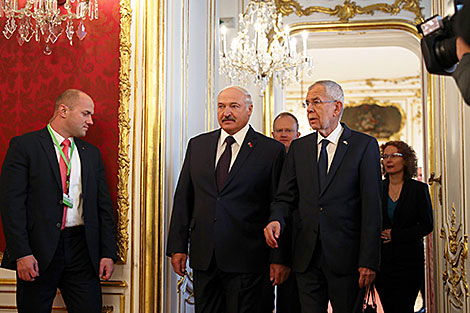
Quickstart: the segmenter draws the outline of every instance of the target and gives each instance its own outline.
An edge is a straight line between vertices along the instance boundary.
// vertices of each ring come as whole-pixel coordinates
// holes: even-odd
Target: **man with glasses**
[[[270,222],[265,229],[265,235],[268,245],[275,248],[282,237],[287,217],[292,213],[295,231],[292,260],[299,291],[302,312],[326,312],[329,300],[335,313],[345,313],[360,312],[365,288],[372,283],[379,265],[381,222],[381,178],[379,150],[377,142],[373,137],[351,130],[343,123],[339,123],[343,111],[344,95],[341,86],[332,81],[318,81],[309,87],[306,99],[307,114],[310,125],[315,132],[292,142],[282,173],[275,199],[271,206]]]
[[[300,132],[298,131],[299,127],[297,119],[292,113],[288,112],[282,112],[276,116],[273,123],[273,130],[272,134],[273,138],[284,144],[286,148],[286,151],[288,151],[290,145],[293,140],[300,137]]]

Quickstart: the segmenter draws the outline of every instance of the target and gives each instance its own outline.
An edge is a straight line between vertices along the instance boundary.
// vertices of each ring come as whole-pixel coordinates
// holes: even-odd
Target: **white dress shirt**
[[[234,163],[249,129],[249,123],[239,131],[232,136],[236,141],[231,145],[232,151],[232,156],[229,171]],[[226,143],[225,142],[226,137],[231,136],[225,130],[221,129],[221,131],[217,147],[217,150],[215,166],[216,168],[218,161],[225,150]]]
[[[75,146],[71,156],[69,155],[71,163],[70,180],[69,195],[73,200],[73,208],[68,208],[66,218],[65,227],[69,227],[81,225],[84,225],[83,216],[82,186],[81,181],[81,164],[77,146]],[[62,149],[62,143],[65,139],[51,127],[51,129]],[[58,162],[60,162],[61,155],[59,149],[55,144],[51,136],[54,145],[57,157]],[[71,137],[67,139],[72,143],[75,138]],[[70,153],[71,148],[70,146],[69,153]]]
[[[325,139],[329,141],[329,143],[326,148],[328,156],[328,165],[327,172],[329,171],[331,164],[335,154],[336,148],[337,148],[339,139],[343,131],[343,128],[339,122],[333,132],[330,133],[326,138],[324,137],[318,132],[317,141],[317,145],[318,149],[317,153],[317,161],[318,159],[320,154],[321,148],[321,142],[324,138]]]

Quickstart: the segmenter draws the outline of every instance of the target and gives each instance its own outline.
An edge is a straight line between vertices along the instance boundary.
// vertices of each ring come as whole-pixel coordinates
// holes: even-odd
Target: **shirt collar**
[[[249,129],[249,124],[247,123],[243,128],[233,135],[232,136],[235,140],[236,143],[240,146],[242,146],[244,140]],[[223,129],[221,129],[221,131],[219,143],[220,147],[223,143],[224,144],[226,137],[231,136]]]
[[[329,133],[331,134],[326,137],[327,138],[323,137],[317,130],[318,137],[317,135],[317,144],[320,144],[323,139],[327,139],[329,142],[334,144],[337,145],[341,134],[343,129],[342,125],[339,122],[333,132]]]
[[[52,132],[57,140],[57,143],[58,141],[59,145],[62,145],[62,142],[66,139],[59,134],[59,133],[54,130],[52,126],[49,128],[53,131]],[[69,137],[70,142],[73,142],[73,137]]]

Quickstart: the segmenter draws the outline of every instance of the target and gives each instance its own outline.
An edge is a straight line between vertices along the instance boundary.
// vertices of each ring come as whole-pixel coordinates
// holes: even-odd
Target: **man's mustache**
[[[227,118],[223,118],[222,121],[222,122],[229,121],[235,122],[235,119],[232,117],[225,117]]]

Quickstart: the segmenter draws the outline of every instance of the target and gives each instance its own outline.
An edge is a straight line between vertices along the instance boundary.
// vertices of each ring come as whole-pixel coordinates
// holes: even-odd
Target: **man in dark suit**
[[[274,118],[273,125],[273,130],[272,134],[273,138],[284,144],[286,151],[288,151],[291,143],[294,139],[299,138],[301,134],[299,131],[299,126],[297,118],[292,113],[288,112],[281,112]]]
[[[78,138],[86,135],[86,131],[93,123],[94,104],[91,98],[82,91],[70,89],[62,93],[56,100],[53,117],[47,127],[12,139],[3,164],[0,179],[0,206],[6,242],[6,248],[1,267],[17,271],[17,302],[18,312],[51,312],[53,300],[59,287],[69,312],[101,312],[102,302],[101,295],[100,278],[108,280],[112,275],[116,258],[115,226],[113,209],[104,173],[104,169],[100,151],[94,146]]]
[[[262,300],[268,272],[273,284],[283,283],[289,272],[289,268],[283,265],[284,259],[280,252],[268,248],[264,242],[263,229],[268,220],[270,203],[273,200],[285,155],[285,150],[282,144],[253,130],[248,124],[253,108],[251,97],[245,89],[233,86],[223,89],[219,94],[217,100],[217,109],[218,121],[221,128],[192,138],[189,142],[174,198],[173,208],[167,243],[167,255],[171,257],[171,263],[176,273],[184,276],[189,245],[190,266],[194,274],[195,312],[272,312],[273,300],[269,304]]]
[[[271,209],[270,222],[265,229],[265,237],[269,246],[277,247],[286,218],[291,210],[294,217],[294,232],[293,265],[299,289],[302,312],[326,312],[329,299],[335,313],[359,312],[363,294],[360,289],[371,284],[379,265],[381,221],[381,176],[378,143],[373,137],[349,129],[344,123],[339,123],[343,109],[344,97],[342,89],[337,83],[330,81],[319,81],[309,87],[306,99],[307,112],[310,125],[316,132],[292,142],[282,173],[277,194]]]
[[[297,285],[294,272],[291,272],[287,280],[283,283],[277,286],[276,303],[276,313],[295,313],[300,312],[300,304]],[[300,137],[299,126],[297,118],[291,112],[281,112],[274,118],[273,125],[273,130],[272,134],[273,138],[284,144],[287,152],[293,140]],[[284,236],[290,240],[292,236],[292,219],[290,215],[288,224],[284,230]]]

